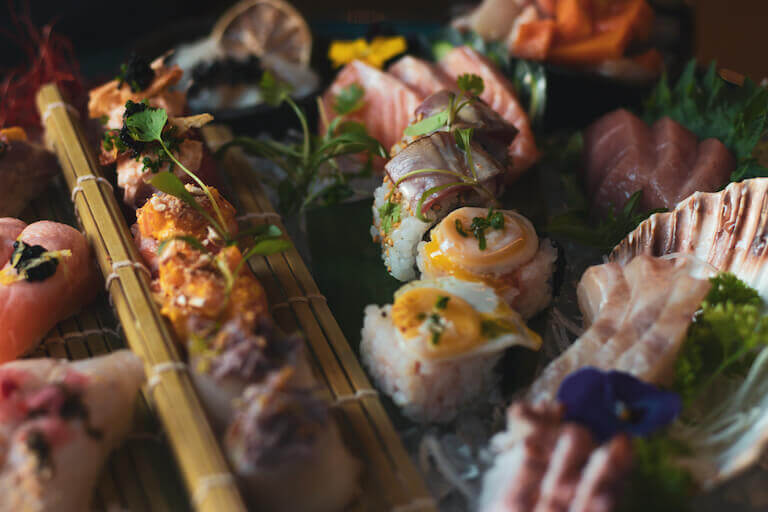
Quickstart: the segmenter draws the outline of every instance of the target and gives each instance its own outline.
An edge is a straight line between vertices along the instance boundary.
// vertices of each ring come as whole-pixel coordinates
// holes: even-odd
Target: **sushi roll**
[[[548,306],[552,297],[551,279],[558,254],[548,239],[540,240],[531,222],[523,216],[513,211],[470,207],[463,207],[452,212],[431,230],[429,241],[419,243],[417,261],[422,279],[432,279],[443,276],[452,276],[463,281],[482,282],[491,287],[514,309],[527,319]]]
[[[393,304],[382,306],[371,305],[366,308],[360,351],[362,359],[380,389],[389,395],[407,416],[417,421],[434,422],[450,421],[462,406],[478,398],[494,384],[492,369],[506,348],[517,344],[536,351],[541,345],[540,337],[526,327],[520,315],[512,309],[488,286],[480,282],[461,281],[453,277],[445,277],[434,280],[415,281],[404,286],[396,292]]]

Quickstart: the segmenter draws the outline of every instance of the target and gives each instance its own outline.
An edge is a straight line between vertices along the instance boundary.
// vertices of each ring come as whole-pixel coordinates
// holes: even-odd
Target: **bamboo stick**
[[[280,321],[285,322],[284,328],[300,326],[304,332],[325,376],[331,396],[335,399],[354,396],[361,391],[365,393],[372,389],[371,385],[298,252],[292,249],[280,254],[272,255],[254,263],[254,271],[259,275],[267,266],[274,275],[283,291],[282,295],[287,307],[280,308]],[[356,400],[344,400],[338,408],[344,415],[366,462],[369,472],[363,484],[366,501],[363,510],[388,510],[406,507],[410,510],[436,510],[423,479],[410,458],[377,396],[373,394],[362,394]],[[284,225],[267,198],[255,174],[240,149],[232,149],[225,155],[222,166],[230,176],[237,199],[241,204],[243,212],[268,214],[271,222],[285,230]],[[203,132],[209,146],[216,148],[232,138],[231,132],[227,128],[215,125],[204,127]],[[286,312],[293,312],[292,319]]]
[[[158,382],[151,392],[156,410],[168,436],[188,490],[193,497],[197,492],[200,499],[196,506],[199,511],[244,511],[245,507],[218,443],[209,425],[187,371],[154,371],[165,364],[182,362],[172,337],[152,298],[146,275],[133,265],[112,270],[115,262],[140,262],[133,240],[113,195],[103,182],[97,181],[100,173],[84,136],[55,85],[41,87],[37,97],[37,105],[45,126],[47,135],[57,153],[69,190],[80,190],[73,198],[80,222],[95,251],[98,263],[104,275],[116,274],[109,291],[130,348],[143,359],[148,375]],[[216,480],[217,485],[206,485]]]

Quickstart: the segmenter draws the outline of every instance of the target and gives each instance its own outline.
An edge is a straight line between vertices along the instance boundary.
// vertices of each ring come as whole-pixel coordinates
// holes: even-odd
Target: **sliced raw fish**
[[[685,261],[676,261],[641,255],[621,266],[616,263],[608,263],[588,269],[579,286],[579,303],[589,305],[587,317],[592,319],[591,325],[579,339],[546,367],[528,391],[528,398],[534,402],[553,401],[564,378],[574,371],[586,366],[594,366],[605,370],[618,369],[652,383],[664,383],[671,373],[675,357],[684,339],[695,312],[699,309],[711,286],[709,281],[692,277],[690,268]]]
[[[470,186],[460,183],[457,177],[438,173],[427,173],[406,177],[408,173],[418,170],[426,169],[449,170],[472,178],[472,173],[467,165],[464,154],[458,147],[452,134],[445,132],[436,132],[429,136],[419,139],[401,151],[387,163],[385,169],[393,184],[404,178],[398,187],[405,203],[412,212],[416,212],[421,196],[427,191],[435,187],[448,186],[442,190],[436,191],[428,196],[422,204],[422,212],[426,212],[438,201]],[[494,193],[497,188],[496,180],[505,172],[500,165],[476,143],[471,143],[473,159],[478,181]]]
[[[325,118],[321,114],[320,132],[325,133],[326,123],[336,117],[334,109],[335,97],[345,88],[353,84],[357,84],[364,89],[363,106],[358,110],[348,116],[348,118],[365,124],[369,134],[376,139],[388,150],[400,140],[417,107],[424,97],[394,76],[359,61],[353,61],[342,69],[331,86],[324,94],[321,101]]]
[[[0,334],[0,362],[10,361],[32,350],[55,324],[74,314],[95,297],[98,287],[99,274],[86,239],[80,232],[68,225],[46,221],[40,221],[26,227],[18,238],[29,245],[40,245],[48,251],[71,250],[71,256],[61,258],[54,274],[41,281],[20,280],[0,286],[0,325],[4,326]],[[3,270],[15,274],[8,261]]]
[[[0,511],[33,510],[43,512],[78,512],[90,509],[91,497],[102,467],[110,451],[122,442],[131,427],[134,404],[144,376],[141,360],[128,350],[121,350],[108,355],[75,362],[50,359],[35,359],[15,361],[0,366],[0,382],[2,386],[0,397],[0,488],[3,498]]]
[[[457,91],[457,85],[455,80],[450,77],[441,69],[437,65],[409,55],[407,55],[399,59],[388,68],[388,73],[397,78],[410,87],[420,95],[425,98],[436,92],[443,90]]]
[[[479,75],[484,81],[484,90],[480,97],[495,111],[508,122],[514,125],[520,131],[508,149],[512,160],[512,171],[509,176],[510,180],[517,178],[526,170],[539,160],[540,155],[536,145],[528,116],[516,96],[512,85],[491,61],[471,48],[465,46],[455,48],[447,53],[440,62],[441,68],[454,79],[463,74],[469,73]]]
[[[482,512],[610,512],[616,504],[620,495],[622,483],[632,466],[632,444],[626,435],[618,435],[601,445],[597,444],[585,426],[563,421],[563,408],[561,404],[551,403],[535,405],[524,402],[516,402],[508,409],[506,430],[493,437],[490,447],[496,456],[493,467],[485,474],[478,510]]]
[[[584,161],[585,183],[595,211],[619,210],[634,193],[642,191],[641,209],[673,208],[677,203],[696,191],[710,192],[716,190],[727,182],[736,162],[732,154],[719,140],[710,138],[701,141],[682,125],[669,118],[658,119],[651,127],[629,111],[619,109],[603,116],[584,131]]]

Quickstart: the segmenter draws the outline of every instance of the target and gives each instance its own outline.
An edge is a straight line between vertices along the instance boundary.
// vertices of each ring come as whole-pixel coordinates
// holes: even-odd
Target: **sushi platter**
[[[0,440],[0,511],[369,511],[590,512],[767,510],[768,408],[768,85],[690,57],[690,9],[673,1],[479,0],[443,24],[326,24],[309,22],[287,0],[242,0],[193,30],[140,41],[98,74],[114,79],[84,79],[70,42],[50,28],[13,18],[32,42],[29,65],[6,75],[0,91],[0,260],[0,421],[6,429]]]

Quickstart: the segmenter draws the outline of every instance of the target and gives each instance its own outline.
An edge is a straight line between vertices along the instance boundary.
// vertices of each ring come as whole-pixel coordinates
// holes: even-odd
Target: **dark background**
[[[0,31],[14,31],[9,12],[9,5],[18,10],[25,4],[30,4],[33,21],[39,25],[57,19],[57,30],[71,38],[88,71],[88,62],[99,62],[99,55],[110,56],[110,61],[115,59],[114,53],[126,51],[150,34],[173,33],[202,19],[213,20],[234,1],[176,0],[130,0],[121,2],[113,0],[13,0],[0,0]],[[768,0],[684,0],[695,7],[696,30],[691,36],[695,41],[696,55],[705,60],[715,58],[724,66],[746,73],[758,80],[768,75],[768,59],[764,58],[765,44],[764,33],[768,24]],[[411,20],[448,21],[457,5],[474,3],[466,0],[294,0],[294,4],[312,21],[328,21],[367,22],[387,20]],[[18,64],[23,57],[21,53],[12,43],[4,41],[0,44],[0,68]],[[676,0],[656,0],[663,3]]]

